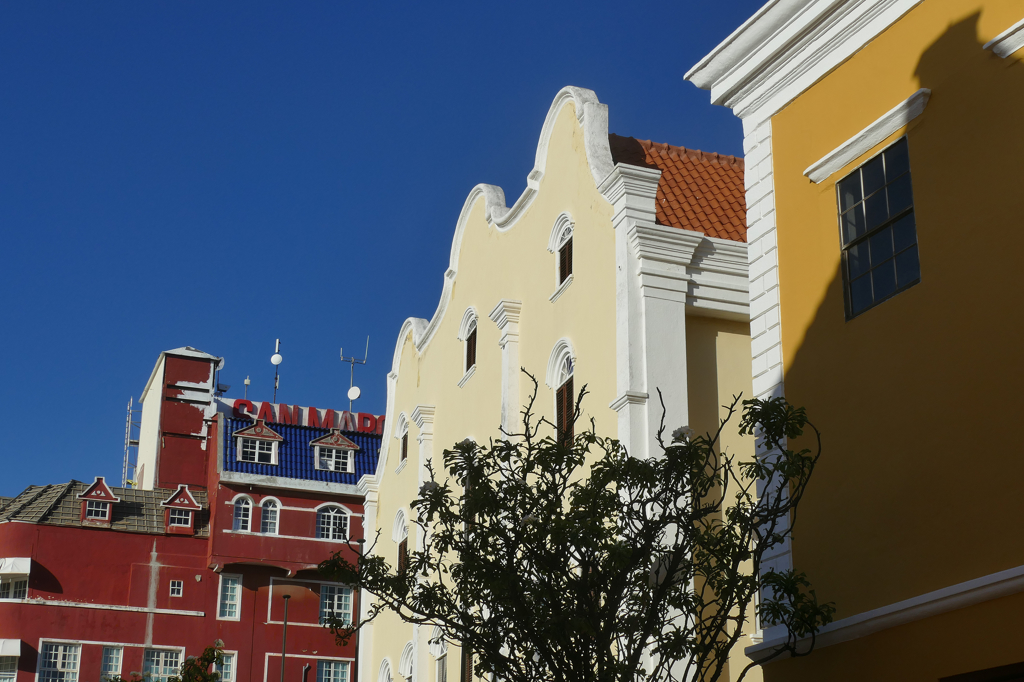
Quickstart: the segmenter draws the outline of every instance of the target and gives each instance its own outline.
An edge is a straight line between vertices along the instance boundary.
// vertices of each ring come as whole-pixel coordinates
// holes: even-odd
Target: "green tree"
[[[664,422],[656,433],[661,452],[646,459],[631,458],[617,440],[598,436],[592,423],[572,438],[541,436],[555,426],[532,412],[538,383],[528,374],[534,385],[533,396],[523,411],[523,432],[483,445],[467,440],[443,452],[443,472],[428,465],[430,478],[412,504],[425,541],[400,567],[391,566],[370,547],[354,567],[338,552],[319,566],[325,576],[364,590],[375,597],[368,620],[389,609],[408,622],[438,626],[446,639],[474,652],[475,670],[509,682],[622,682],[719,679],[751,613],[758,587],[764,587],[757,613],[765,625],[784,624],[790,639],[774,655],[808,653],[796,643],[830,621],[834,606],[819,603],[805,576],[791,571],[760,574],[763,555],[789,536],[798,506],[821,451],[820,435],[803,412],[779,398],[743,401],[739,432],[757,435],[759,456],[749,462],[719,451],[719,437],[739,408],[737,396],[717,431],[700,437],[678,428],[666,444]],[[807,430],[812,433],[816,451],[788,449],[787,445]],[[354,627],[337,621],[331,625],[341,642],[351,636]],[[575,421],[580,421],[585,386],[575,404]]]

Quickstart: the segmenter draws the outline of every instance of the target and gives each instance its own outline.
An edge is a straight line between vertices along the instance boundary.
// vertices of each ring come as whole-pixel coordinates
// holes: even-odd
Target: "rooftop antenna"
[[[350,363],[350,387],[347,394],[350,404],[348,409],[351,413],[353,401],[359,398],[361,394],[360,388],[354,385],[354,365],[357,364],[365,365],[368,357],[368,351],[369,337],[367,337],[366,348],[362,361],[356,357],[344,357],[343,346],[340,350],[341,361]]]
[[[137,454],[139,442],[140,416],[141,410],[134,407],[133,397],[130,397],[127,409],[124,449],[124,454],[122,470],[122,488],[131,485],[137,489],[139,482],[135,480],[136,474],[136,463],[132,460],[137,460]],[[129,471],[132,477],[129,478]]]
[[[244,381],[244,398],[247,399],[247,395],[248,387],[250,386],[251,382],[249,377],[248,374],[246,378]]]
[[[276,394],[279,384],[279,365],[283,362],[283,357],[280,353],[280,339],[276,339],[275,352],[271,357],[270,361],[275,367],[275,372],[273,401],[276,405]]]

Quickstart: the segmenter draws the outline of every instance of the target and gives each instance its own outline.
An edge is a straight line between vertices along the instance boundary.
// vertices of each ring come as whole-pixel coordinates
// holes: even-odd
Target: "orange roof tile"
[[[610,134],[610,146],[614,162],[660,169],[662,173],[656,194],[656,223],[663,225],[696,231],[709,236],[741,242],[746,242],[746,219],[743,160],[733,156],[711,153]]]

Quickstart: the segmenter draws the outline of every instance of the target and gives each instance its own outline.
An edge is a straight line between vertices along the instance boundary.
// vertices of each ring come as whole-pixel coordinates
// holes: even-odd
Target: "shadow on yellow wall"
[[[837,603],[841,618],[1024,563],[1024,495],[1019,494],[1024,468],[1019,420],[1024,406],[1022,388],[1024,224],[1024,64],[1012,57],[1005,60],[982,48],[975,14],[952,25],[922,53],[915,74],[920,86],[933,90],[926,112],[909,126],[908,134],[922,282],[849,321],[845,320],[843,275],[837,270],[799,346],[785,349],[787,399],[804,407],[824,435],[825,452],[806,495],[795,532],[795,567],[809,574],[821,598]],[[803,232],[833,230],[835,250],[840,248],[834,207],[830,223],[779,214],[779,229],[791,242]],[[785,330],[788,297],[800,296],[800,262],[786,260],[785,243],[779,248],[784,281],[781,306]]]

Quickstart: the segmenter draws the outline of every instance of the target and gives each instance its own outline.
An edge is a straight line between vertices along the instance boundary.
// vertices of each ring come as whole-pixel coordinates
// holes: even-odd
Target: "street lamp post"
[[[286,646],[288,614],[288,603],[291,595],[283,594],[284,604],[283,633],[282,636],[282,651],[281,672],[280,681],[284,682],[285,676]]]

